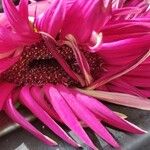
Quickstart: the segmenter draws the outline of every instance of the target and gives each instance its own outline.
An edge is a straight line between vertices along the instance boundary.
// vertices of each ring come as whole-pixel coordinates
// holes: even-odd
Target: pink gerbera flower
[[[48,137],[44,135],[25,119],[17,109],[15,104],[19,103],[27,107],[30,111],[56,134],[68,143],[76,147],[79,146],[56,122],[60,122],[64,124],[76,134],[85,144],[94,149],[97,149],[83,128],[89,127],[99,136],[114,147],[120,147],[114,139],[104,125],[103,122],[128,132],[139,134],[146,132],[121,117],[119,114],[112,111],[105,106],[101,101],[105,101],[117,104],[141,109],[150,110],[150,102],[148,98],[150,95],[150,71],[149,73],[150,55],[150,15],[148,2],[141,0],[87,0],[57,0],[37,2],[28,5],[28,0],[21,0],[16,8],[11,0],[3,0],[4,14],[1,14],[0,23],[0,88],[1,92],[0,99],[0,109],[5,111],[9,117],[38,138],[50,145],[56,145],[57,143]]]

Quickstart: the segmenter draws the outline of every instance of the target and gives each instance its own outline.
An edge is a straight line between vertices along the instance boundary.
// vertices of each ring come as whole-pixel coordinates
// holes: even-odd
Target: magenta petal
[[[82,104],[92,111],[93,112],[99,115],[102,119],[103,120],[110,124],[111,125],[120,129],[130,132],[139,134],[140,133],[144,133],[145,131],[141,129],[130,123],[130,124],[126,121],[123,119],[119,117],[104,105],[99,101],[89,96],[84,95],[79,92],[74,91],[76,99]]]
[[[25,129],[35,136],[41,140],[45,143],[51,146],[52,145],[57,145],[57,143],[48,137],[44,135],[40,132],[22,116],[16,109],[13,105],[12,103],[12,99],[10,98],[6,101],[5,106],[5,108],[4,109],[6,114],[15,122],[19,124]]]
[[[127,81],[122,79],[118,79],[113,81],[112,80],[110,87],[109,85],[109,89],[113,89],[110,91],[114,92],[118,92],[125,93],[132,95],[140,96],[141,97],[145,97],[146,99],[146,96],[140,91],[142,90],[140,90],[136,87],[133,86],[127,82],[125,82]]]
[[[93,83],[92,83],[91,87],[88,88],[91,89],[95,89],[109,82],[122,76],[125,75],[135,69],[147,59],[149,58],[150,54],[150,50],[145,50],[147,51],[143,51],[145,52],[143,53],[138,57],[137,55],[132,62],[130,62],[125,66],[118,68],[120,69],[115,69],[108,72],[101,78],[100,78],[96,81]]]
[[[39,35],[38,34],[34,32],[34,30],[31,25],[31,24],[28,19],[29,15],[28,17],[28,5],[26,0],[21,0],[20,2],[19,9],[19,11],[13,3],[12,0],[3,0],[2,2],[5,14],[6,14],[7,18],[10,23],[10,24],[17,33],[18,35],[18,37],[22,37],[22,39],[25,39],[24,42],[27,43],[30,41],[34,42],[38,40],[36,39],[39,39]],[[18,42],[15,38],[13,38],[17,41],[15,42]],[[14,33],[13,35],[15,35]],[[11,34],[11,31],[10,32]]]
[[[15,57],[13,58],[5,58],[0,60],[0,73],[4,72],[5,71],[13,65],[18,61],[19,57]]]
[[[78,64],[84,76],[86,84],[89,85],[92,81],[93,80],[90,72],[90,68],[88,63],[85,57],[81,51],[80,51],[76,41],[72,35],[68,35],[67,37],[69,41],[65,43],[67,44],[71,47],[73,51],[76,58]]]
[[[11,94],[11,91],[14,89],[15,85],[14,84],[6,83],[1,83],[0,86],[0,94],[1,92],[0,97],[0,111],[2,109],[4,104],[7,99],[9,94]]]
[[[51,105],[47,103],[44,97],[44,92],[42,95],[41,89],[38,87],[32,87],[31,89],[31,93],[33,97],[40,106],[51,116],[55,119],[60,122],[62,122],[60,118],[53,108],[51,107],[53,106],[49,106]]]
[[[113,9],[112,15],[118,15],[119,16],[124,15],[135,14],[141,11],[142,10],[136,7],[123,7],[125,8],[121,8],[114,10]]]
[[[35,17],[35,12],[36,10],[36,14],[37,16],[41,14],[47,9],[50,7],[51,3],[49,0],[42,0],[44,1],[39,1],[35,3],[32,3],[28,5],[29,13],[29,15]]]
[[[56,36],[60,30],[65,16],[65,10],[66,6],[64,5],[66,5],[64,0],[55,0],[54,2],[53,0],[49,8],[39,17],[37,22],[37,26],[40,30],[50,34],[51,36],[56,37]]]
[[[43,110],[41,106],[34,100],[30,93],[29,88],[29,87],[25,86],[27,87],[22,88],[20,95],[21,101],[26,107],[30,109],[30,111],[46,125],[55,133],[64,140],[74,146],[78,146],[67,134],[53,119],[49,116],[45,110]]]
[[[83,80],[78,74],[73,71],[67,63],[62,57],[60,54],[55,51],[55,46],[52,40],[47,37],[43,36],[43,38],[49,50],[52,54],[53,56],[59,63],[66,72],[71,77],[75,80],[81,83],[81,85],[84,85],[84,81]]]
[[[94,149],[97,149],[92,142],[82,127],[80,123],[77,118],[68,105],[58,91],[55,87],[51,86],[48,86],[48,85],[44,87],[44,89],[45,93],[48,98],[50,102],[53,106],[56,111],[65,124],[77,135],[83,140],[86,144]]]
[[[106,53],[104,52],[108,53],[110,51],[116,51],[124,49],[129,51],[134,49],[138,50],[139,49],[143,49],[149,47],[150,47],[150,42],[149,44],[150,36],[149,34],[141,37],[136,38],[135,36],[135,38],[131,38],[131,37],[127,39],[120,40],[112,42],[110,42],[102,44],[102,45],[99,51],[101,53],[103,52]],[[141,42],[142,41],[144,42]]]
[[[19,12],[21,16],[22,16],[24,20],[26,20],[27,23],[28,21],[28,2],[30,1],[26,0],[20,0],[19,7]]]
[[[14,28],[15,30],[22,33],[23,31],[23,33],[26,32],[31,31],[31,29],[29,25],[29,21],[28,23],[26,19],[25,21],[20,15],[18,11],[15,6],[11,0],[3,0],[2,2],[4,10],[10,23]],[[27,5],[26,6],[27,8]]]
[[[99,32],[103,26],[107,21],[109,17],[111,3],[109,1],[109,3],[105,8],[104,3],[104,1],[102,0],[101,1],[97,0],[93,1],[94,0],[76,0],[68,11],[62,28],[62,35],[64,38],[67,34],[71,34],[80,42],[86,42],[90,39],[92,31],[94,30],[97,32]],[[79,12],[81,13],[78,13]]]
[[[118,143],[115,141],[111,135],[107,130],[96,117],[89,109],[80,103],[78,102],[80,98],[78,97],[74,97],[74,95],[64,87],[60,87],[59,85],[60,92],[61,94],[64,98],[68,104],[79,118],[83,121],[93,130],[101,137],[105,140],[110,144],[115,147],[119,147]],[[85,114],[87,115],[82,115]]]
[[[22,35],[22,32],[18,34],[19,33],[14,32],[11,30],[5,27],[1,26],[0,27],[0,53],[5,53],[5,52],[14,50],[18,48],[18,49],[22,47],[27,44],[30,44],[37,41],[39,39],[39,35],[35,33],[34,36],[32,34],[28,34]]]

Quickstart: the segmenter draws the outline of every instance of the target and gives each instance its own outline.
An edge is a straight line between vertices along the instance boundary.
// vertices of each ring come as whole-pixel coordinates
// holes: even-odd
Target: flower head
[[[120,0],[87,0],[58,0],[34,2],[29,5],[27,0],[21,0],[17,8],[11,0],[2,0],[3,4],[4,12],[1,16],[0,23],[0,86],[1,94],[0,109],[4,110],[8,116],[38,138],[50,145],[56,145],[57,143],[39,131],[22,116],[15,106],[18,102],[28,108],[30,111],[56,134],[71,145],[75,146],[79,146],[62,128],[57,122],[63,123],[77,135],[86,144],[96,150],[95,146],[83,128],[89,127],[99,136],[114,147],[120,147],[114,139],[104,125],[103,122],[128,132],[141,134],[145,132],[120,116],[119,114],[112,111],[104,105],[101,101],[106,101],[117,104],[141,109],[150,110],[150,103],[148,99],[150,96],[150,88],[149,84],[150,78],[148,70],[149,62],[150,50],[149,6],[148,2],[141,0],[132,1]]]

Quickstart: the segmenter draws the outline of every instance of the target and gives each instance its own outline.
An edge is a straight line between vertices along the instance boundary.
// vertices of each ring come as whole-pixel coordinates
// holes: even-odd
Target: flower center
[[[1,75],[1,80],[17,84],[18,86],[29,85],[44,85],[48,83],[57,84],[62,84],[66,86],[77,87],[81,87],[80,83],[68,75],[59,62],[55,59],[43,40],[40,41],[40,42],[24,47],[23,51],[19,60],[19,61]],[[72,71],[82,77],[83,77],[82,71],[81,70],[77,62],[76,58],[72,49],[68,46],[64,44],[64,45],[59,46],[55,46],[55,49],[57,53],[61,55]],[[99,78],[100,75],[102,70],[101,66],[102,62],[101,58],[96,54],[85,51],[83,48],[80,48],[88,62],[91,74],[94,80],[98,78]]]

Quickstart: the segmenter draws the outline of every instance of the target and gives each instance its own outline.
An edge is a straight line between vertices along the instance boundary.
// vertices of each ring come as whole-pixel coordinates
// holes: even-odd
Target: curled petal
[[[15,87],[15,85],[10,83],[1,83],[0,86],[0,94],[1,92],[0,97],[0,111],[2,109],[4,104],[7,99],[9,94],[11,94],[12,91]]]
[[[85,0],[82,1],[78,0],[72,5],[72,7],[68,10],[62,29],[62,37],[64,38],[67,34],[71,34],[80,42],[86,42],[90,40],[91,34],[94,30],[98,33],[107,21],[109,17],[111,3],[107,3],[109,4],[105,7],[105,3],[104,0],[98,1],[100,0],[94,0],[96,1],[90,0],[88,2]],[[79,13],[76,12],[81,12]]]
[[[55,0],[54,2],[53,0],[49,8],[42,14],[40,16],[37,20],[37,27],[42,31],[49,33],[51,36],[56,37],[56,36],[60,30],[63,23],[64,18],[65,16],[66,2],[63,0]]]
[[[66,38],[70,41],[66,41],[65,44],[69,45],[72,49],[76,58],[77,62],[80,67],[80,70],[81,68],[83,74],[86,81],[86,84],[89,85],[90,85],[93,80],[92,76],[91,75],[89,65],[85,57],[81,51],[79,49],[75,38],[71,35],[67,35]]]
[[[122,76],[133,70],[139,66],[141,64],[150,56],[150,50],[147,51],[147,52],[140,56],[140,58],[138,58],[126,66],[124,67],[119,68],[119,71],[118,69],[113,71],[114,72],[111,72],[107,73],[104,77],[99,79],[93,83],[92,84],[88,89],[93,89],[101,86],[109,82]]]
[[[2,2],[5,13],[6,14],[9,21],[16,31],[24,33],[24,32],[28,32],[32,30],[31,29],[29,25],[29,21],[28,23],[26,19],[25,21],[20,14],[19,14],[17,9],[11,0],[3,0]],[[22,0],[21,4],[22,2],[23,2]],[[22,8],[22,4],[21,5]],[[27,5],[26,6],[27,8]]]
[[[70,78],[71,77],[75,80],[81,83],[81,85],[83,85],[84,87],[85,84],[83,80],[79,75],[72,71],[72,69],[70,67],[62,57],[60,54],[55,51],[55,47],[54,43],[49,37],[45,36],[43,36],[43,40],[44,39],[46,44],[49,49],[49,50],[52,54],[54,57],[59,63],[62,67],[68,74],[69,76],[70,74]]]
[[[74,91],[75,95],[75,96],[81,104],[85,105],[88,108],[93,112],[95,113],[102,118],[102,120],[111,125],[120,129],[133,133],[142,134],[140,133],[145,133],[145,131],[141,129],[130,123],[129,123],[125,120],[119,117],[104,105],[99,101],[89,96],[82,94],[78,92]],[[91,91],[89,95],[92,93]],[[94,94],[90,95],[93,96],[93,95]],[[105,92],[108,93],[110,92]],[[114,100],[115,102],[115,97]],[[81,91],[82,93],[82,90]]]
[[[24,18],[22,19],[26,20],[27,23],[28,21],[28,0],[20,0],[19,5],[19,10],[18,8],[20,15]]]
[[[13,105],[12,100],[10,97],[6,102],[5,105],[4,110],[7,115],[15,122],[19,124],[25,129],[35,136],[41,140],[45,143],[51,146],[53,145],[57,145],[57,143],[45,135],[44,135],[39,131],[31,124],[19,113]]]
[[[102,44],[102,40],[103,36],[102,33],[97,34],[97,33],[93,31],[92,35],[92,39],[94,40],[92,40],[95,45],[93,46],[89,46],[90,53],[91,52],[95,52],[99,51],[100,48]]]
[[[94,133],[96,133],[110,144],[115,147],[119,147],[118,143],[116,142],[107,130],[102,124],[90,110],[85,107],[85,106],[78,102],[79,101],[78,98],[80,99],[80,97],[74,97],[73,94],[64,87],[59,87],[60,92],[61,94],[64,98],[68,104],[77,116],[93,130],[96,132]],[[82,115],[85,114],[87,115]]]
[[[30,93],[29,87],[25,86],[27,87],[24,87],[21,91],[20,95],[21,101],[27,108],[29,108],[32,113],[36,116],[46,125],[55,133],[59,136],[64,140],[72,145],[77,147],[78,146],[67,134],[53,119],[49,116],[45,110],[43,110],[43,109],[33,98]]]
[[[72,111],[69,106],[61,95],[56,88],[50,85],[48,87],[48,85],[44,87],[44,89],[45,93],[48,98],[50,102],[53,106],[55,110],[66,125],[77,135],[83,140],[86,144],[94,149],[97,149],[92,142],[82,127],[80,123],[75,115]]]
[[[42,92],[40,88],[38,87],[32,87],[31,89],[31,93],[33,97],[40,106],[51,116],[55,119],[60,122],[62,122],[60,118],[57,114],[53,109],[51,105],[50,107],[50,104],[47,103],[44,97],[44,92],[42,95]]]

